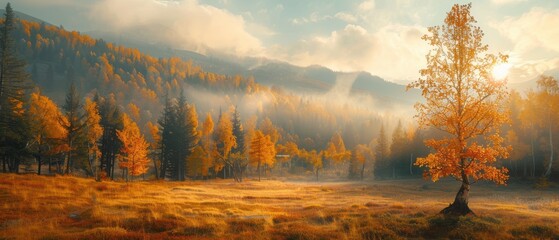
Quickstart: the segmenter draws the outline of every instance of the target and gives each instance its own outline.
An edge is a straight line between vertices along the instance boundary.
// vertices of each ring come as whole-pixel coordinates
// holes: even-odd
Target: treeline
[[[373,110],[334,103],[335,99],[328,101],[286,93],[280,89],[262,87],[251,77],[221,75],[203,71],[200,67],[177,58],[157,59],[133,49],[118,46],[58,27],[14,19],[13,12],[7,10],[0,37],[2,42],[1,83],[0,154],[3,172],[18,172],[22,164],[26,170],[40,172],[48,166],[49,173],[76,174],[114,179],[132,176],[177,180],[218,178],[232,178],[241,182],[248,172],[254,175],[308,175],[358,179],[368,178],[387,179],[421,176],[422,170],[413,165],[417,157],[425,156],[429,151],[423,144],[424,140],[442,134],[433,129],[419,130],[413,124],[403,123],[395,117],[377,115]],[[525,96],[512,91],[510,105],[512,125],[502,130],[513,149],[512,157],[505,162],[513,177],[558,176],[553,138],[559,130],[553,123],[557,119],[558,89],[556,79],[543,76],[537,91],[530,91]]]

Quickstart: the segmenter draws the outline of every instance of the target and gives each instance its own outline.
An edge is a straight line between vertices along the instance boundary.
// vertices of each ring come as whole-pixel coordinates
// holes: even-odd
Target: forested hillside
[[[227,165],[230,173],[220,172],[225,177],[233,177],[232,168],[244,169],[248,166],[266,165],[266,169],[274,168],[299,173],[310,171],[317,175],[322,170],[337,176],[391,178],[418,176],[421,172],[413,163],[415,158],[425,155],[429,151],[421,144],[426,137],[442,134],[434,130],[420,131],[401,110],[393,107],[389,111],[381,107],[390,98],[377,98],[377,105],[366,105],[373,101],[347,97],[350,92],[369,91],[377,87],[367,82],[371,75],[360,73],[349,80],[353,85],[345,88],[342,93],[336,92],[337,75],[328,69],[317,67],[294,70],[293,66],[277,64],[265,65],[251,71],[261,80],[257,80],[252,76],[218,74],[206,71],[191,60],[184,60],[177,57],[157,58],[133,49],[92,38],[77,32],[34,21],[16,20],[13,33],[17,52],[25,61],[35,87],[31,92],[39,92],[37,98],[43,95],[53,100],[53,104],[63,106],[67,102],[72,84],[83,105],[85,96],[98,105],[103,135],[97,142],[101,152],[101,165],[112,177],[120,157],[120,143],[115,131],[123,129],[122,114],[128,115],[151,146],[148,154],[152,167],[149,171],[163,176],[161,157],[165,122],[172,112],[189,112],[188,118],[193,118],[193,141],[186,152],[176,155],[181,159],[196,154],[209,153],[201,150],[203,145],[217,144],[216,153],[222,163],[212,158],[213,163],[198,164],[201,172],[179,172],[172,178],[196,177],[211,175],[209,169],[215,166],[214,174]],[[504,130],[507,141],[514,149],[511,159],[503,163],[510,168],[512,176],[533,177],[541,175],[556,176],[557,168],[550,159],[555,148],[552,137],[559,129],[554,127],[552,118],[557,115],[550,104],[557,99],[556,80],[541,81],[539,90],[530,92],[526,95],[512,92],[510,104],[512,125]],[[258,130],[270,138],[278,155],[289,155],[288,159],[264,159],[251,164],[230,161],[229,150],[219,153],[223,146],[217,143],[216,131],[223,118],[232,116],[236,116],[237,128],[246,130],[236,133],[237,143],[241,137],[246,144],[238,152],[249,157],[250,141]],[[323,89],[323,93],[299,94],[277,87],[269,88],[256,82],[276,82],[275,86],[290,85],[290,77],[300,77],[299,70],[313,78],[297,84],[302,89]],[[92,160],[87,161],[87,147],[82,147],[77,157],[83,159],[73,167],[92,172]],[[204,130],[203,124],[214,119],[216,124]],[[60,149],[58,159],[65,159]],[[173,168],[187,168],[179,164]],[[265,73],[275,73],[271,77]],[[396,92],[386,92],[392,96]]]

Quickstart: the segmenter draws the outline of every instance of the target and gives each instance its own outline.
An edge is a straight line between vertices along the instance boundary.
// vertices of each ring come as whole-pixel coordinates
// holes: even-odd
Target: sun
[[[504,64],[499,64],[493,67],[492,73],[493,77],[497,80],[501,80],[505,79],[508,75],[509,71],[511,67],[511,64],[507,63],[502,63]]]

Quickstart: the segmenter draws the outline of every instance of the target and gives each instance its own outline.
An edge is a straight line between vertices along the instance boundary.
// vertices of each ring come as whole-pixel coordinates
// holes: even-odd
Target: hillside
[[[338,75],[343,73],[334,71],[328,68],[320,66],[314,66],[302,67],[283,62],[263,58],[222,56],[209,56],[189,51],[173,49],[159,43],[146,43],[139,36],[117,34],[109,32],[94,31],[86,33],[95,37],[126,46],[136,48],[145,53],[158,57],[178,57],[184,60],[192,60],[196,64],[209,71],[227,75],[237,75],[254,76],[257,83],[270,87],[277,87],[300,94],[311,93],[326,93],[336,85]],[[405,86],[390,82],[366,72],[361,72],[353,83],[351,89],[354,94],[365,94],[382,103],[388,109],[396,105],[411,105],[420,99],[419,91],[413,89],[408,92],[405,91]]]
[[[139,126],[144,126],[148,122],[156,122],[161,112],[166,97],[172,98],[177,96],[184,90],[187,100],[195,105],[199,116],[203,116],[207,111],[216,118],[220,110],[238,106],[243,119],[248,120],[253,115],[260,121],[267,117],[279,128],[282,135],[301,143],[306,139],[306,148],[322,148],[335,131],[341,131],[349,147],[360,143],[368,144],[378,131],[379,123],[386,120],[389,127],[394,127],[398,118],[411,116],[408,114],[398,115],[392,112],[391,105],[368,99],[363,100],[359,96],[371,96],[363,92],[380,91],[391,94],[399,90],[387,91],[384,86],[400,89],[401,93],[406,94],[402,86],[391,84],[366,74],[360,74],[354,85],[359,88],[340,96],[328,94],[340,74],[321,67],[298,68],[291,65],[269,65],[269,70],[265,66],[251,70],[253,74],[247,76],[236,74],[235,76],[208,71],[192,60],[183,60],[180,57],[158,58],[142,52],[134,48],[117,45],[78,32],[70,32],[50,25],[22,20],[16,30],[17,47],[27,61],[33,80],[42,89],[42,91],[61,105],[70,82],[75,82],[83,97],[96,95],[107,96],[120,105],[122,111],[127,112],[129,102],[141,107]],[[272,79],[270,85],[282,88],[271,88],[261,85]],[[400,104],[400,108],[411,108],[411,103]],[[364,129],[363,134],[355,135],[356,129]],[[285,69],[278,72],[275,66],[285,66]],[[201,55],[189,55],[197,58],[208,59]],[[321,120],[321,124],[316,124],[317,119]],[[305,90],[298,93],[297,89]],[[284,89],[290,87],[293,91]],[[312,88],[313,94],[308,94]]]

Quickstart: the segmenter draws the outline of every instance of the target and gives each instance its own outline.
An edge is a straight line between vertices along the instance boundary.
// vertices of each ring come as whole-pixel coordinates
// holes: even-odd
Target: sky
[[[366,71],[393,82],[406,83],[419,78],[419,70],[426,65],[425,56],[430,48],[421,38],[429,26],[442,25],[446,14],[454,3],[466,4],[471,1],[425,0],[355,0],[335,1],[313,0],[270,0],[264,1],[242,0],[19,0],[11,0],[14,9],[68,29],[86,33],[90,31],[107,31],[127,34],[152,43],[164,44],[173,48],[189,50],[211,55],[216,53],[244,57],[261,57],[288,62],[299,66],[322,65],[337,71]],[[484,40],[492,53],[500,52],[510,55],[509,63],[500,67],[510,82],[521,82],[531,80],[546,72],[559,73],[559,0],[472,0],[472,13],[485,34]],[[0,0],[0,5],[5,6],[7,1]]]

